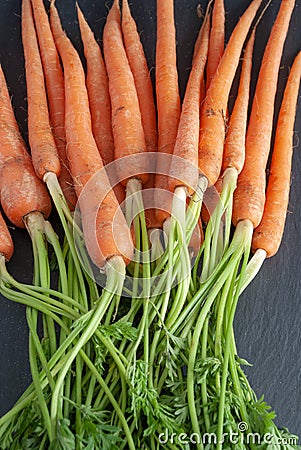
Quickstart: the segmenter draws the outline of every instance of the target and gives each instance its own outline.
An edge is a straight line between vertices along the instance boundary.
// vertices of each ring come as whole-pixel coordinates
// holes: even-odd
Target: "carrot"
[[[201,109],[199,149],[199,169],[205,175],[208,180],[209,185],[214,185],[220,174],[221,169],[225,134],[225,117],[230,89],[236,72],[243,44],[256,13],[261,3],[261,0],[253,0],[240,19],[232,33],[215,75],[211,82],[205,99]]]
[[[282,238],[286,218],[290,187],[290,179],[293,150],[293,146],[292,139],[301,74],[301,51],[295,59],[288,78],[278,118],[274,146],[271,163],[264,210],[261,222],[254,232],[252,242],[252,247],[253,251],[260,249],[265,250],[268,258],[276,254],[279,248]]]
[[[224,0],[215,0],[212,13],[212,24],[210,34],[209,46],[208,53],[208,58],[206,70],[206,89],[208,90],[211,81],[216,71],[224,51],[225,39],[225,17]]]
[[[0,194],[2,207],[6,215],[13,224],[19,227],[24,227],[23,217],[33,211],[41,211],[47,218],[51,210],[51,202],[45,186],[37,177],[33,168],[30,156],[28,153],[24,142],[19,131],[12,107],[8,90],[4,74],[0,64],[0,121],[1,125],[0,130]]]
[[[122,31],[125,49],[129,64],[134,78],[141,114],[142,123],[144,131],[147,151],[153,152],[157,151],[157,127],[156,114],[152,84],[146,58],[137,28],[129,7],[127,0],[122,0]]]
[[[206,224],[209,222],[210,218],[218,203],[220,199],[220,195],[222,190],[222,184],[223,180],[220,176],[215,184],[215,185],[210,187],[205,191],[204,196],[202,207],[201,215],[203,223]]]
[[[170,168],[169,189],[173,192],[179,186],[185,186],[189,194],[193,194],[196,189],[199,177],[198,164],[198,148],[200,107],[201,97],[201,83],[204,76],[204,71],[208,52],[210,25],[210,5],[202,26],[201,40],[199,48],[194,60],[186,88],[178,129],[177,136],[174,148],[173,153],[177,158],[172,159]]]
[[[92,131],[101,156],[105,165],[113,161],[114,157],[114,147],[111,117],[111,103],[110,99],[107,73],[100,47],[95,38],[93,33],[85,19],[83,13],[77,3],[77,11],[81,35],[83,43],[87,66],[86,82],[92,121]]]
[[[25,62],[28,109],[28,134],[34,168],[39,178],[42,179],[47,172],[53,172],[58,176],[60,173],[60,161],[51,128],[46,94],[44,77],[34,25],[30,0],[22,0],[22,38]]]
[[[100,268],[104,266],[109,259],[115,255],[121,255],[127,263],[132,258],[133,246],[129,230],[114,193],[104,170],[102,172],[101,182],[94,177],[95,182],[90,179],[103,169],[103,163],[93,136],[88,96],[85,84],[85,74],[78,54],[63,31],[58,14],[53,2],[50,3],[50,20],[52,32],[63,64],[65,77],[65,123],[67,143],[67,154],[72,175],[75,181],[75,186],[81,212],[84,236],[87,249],[94,263]]]
[[[7,226],[1,213],[0,211],[0,255],[5,257],[6,262],[10,260],[12,256],[14,251],[14,247],[12,239]]]
[[[126,54],[122,37],[120,12],[118,1],[115,0],[108,14],[103,34],[103,43],[104,55],[109,81],[109,87],[112,109],[112,121],[114,142],[115,150],[114,149],[115,160],[124,157],[139,154],[147,151],[138,98],[134,80]],[[147,170],[148,166],[146,158],[143,165],[139,158],[135,161],[132,157],[131,164],[119,164],[117,170],[121,181],[126,185],[128,180],[132,178],[140,179],[142,183],[146,182],[148,178]]]
[[[234,196],[233,221],[235,225],[241,220],[248,219],[252,221],[255,229],[261,221],[264,207],[266,180],[265,171],[270,148],[273,121],[274,107],[274,101],[277,87],[278,73],[284,44],[291,16],[295,2],[294,0],[285,0],[281,2],[279,11],[271,32],[270,37],[266,46],[259,73],[250,117],[246,139],[246,155],[244,167],[238,179],[238,184]]]
[[[172,154],[176,139],[181,110],[180,97],[179,93],[176,50],[176,34],[174,16],[174,0],[157,0],[157,31],[156,54],[156,91],[157,103],[158,125],[158,151],[164,153]],[[168,189],[168,181],[169,165],[167,161],[162,161],[158,166],[158,174],[156,175],[155,186],[157,190],[161,189],[164,190]],[[168,212],[158,208],[156,211],[157,218],[162,222],[169,216]],[[156,205],[162,206],[162,200],[158,191],[156,194]]]
[[[129,64],[133,75],[137,93],[141,115],[142,124],[145,136],[146,148],[148,152],[156,152],[158,142],[156,112],[153,91],[153,87],[147,62],[136,24],[131,14],[130,8],[127,0],[122,0],[122,20],[121,22],[124,45]],[[153,228],[160,227],[161,223],[155,218],[155,211],[151,208],[147,208],[145,212],[146,221],[148,228]],[[144,185],[144,189],[154,188],[155,178],[155,174],[149,174],[149,179]]]
[[[96,40],[92,31],[85,19],[83,14],[77,3],[77,11],[80,28],[81,36],[83,43],[87,67],[86,80],[87,91],[89,100],[92,124],[92,132],[102,159],[105,166],[114,160],[114,145],[111,116],[111,102],[109,92],[108,76],[100,47]],[[125,200],[125,188],[119,183],[114,186],[114,192],[120,204]]]
[[[249,98],[251,76],[252,70],[252,61],[255,36],[255,28],[254,28],[246,46],[242,66],[237,96],[235,102],[230,118],[226,136],[223,158],[223,171],[230,167],[234,167],[239,175],[243,167],[245,156],[245,138],[247,125]]]
[[[77,199],[72,184],[72,179],[68,165],[66,153],[66,141],[64,121],[64,83],[63,74],[56,47],[54,42],[49,23],[47,14],[42,0],[31,0],[40,54],[44,73],[49,109],[49,117],[53,135],[61,165],[61,171],[58,179],[63,192],[70,208],[74,209]]]

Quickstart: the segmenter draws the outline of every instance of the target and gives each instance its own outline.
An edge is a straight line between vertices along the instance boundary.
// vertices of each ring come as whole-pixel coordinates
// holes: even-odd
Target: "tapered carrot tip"
[[[40,211],[47,218],[51,211],[51,202],[46,188],[42,181],[37,178],[30,160],[24,161],[18,160],[7,164],[0,170],[0,191],[1,203],[5,214],[13,224],[24,229],[23,217],[33,211]]]
[[[12,256],[14,251],[14,247],[12,239],[7,226],[5,222],[1,213],[0,211],[0,253],[4,256],[6,261],[9,261]]]

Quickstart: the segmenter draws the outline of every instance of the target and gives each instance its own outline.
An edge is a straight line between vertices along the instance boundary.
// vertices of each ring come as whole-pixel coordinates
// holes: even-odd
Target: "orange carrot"
[[[174,0],[157,0],[157,31],[156,54],[156,88],[158,123],[158,151],[172,155],[176,139],[181,110],[180,97],[179,93],[176,51],[176,34],[174,16]],[[156,189],[168,190],[168,176],[163,174],[169,174],[169,165],[162,163],[162,167],[158,167],[158,172],[155,183]],[[156,212],[158,219],[162,222],[169,216],[168,212],[158,209]],[[156,193],[156,203],[161,207],[162,200]]]
[[[112,109],[112,121],[115,151],[114,149],[115,160],[126,156],[138,154],[142,152],[146,152],[146,145],[138,98],[133,75],[128,61],[123,42],[121,27],[120,8],[119,10],[118,0],[115,0],[108,14],[103,34],[103,41],[104,55],[109,81],[109,87]],[[143,167],[139,158],[136,162],[132,159],[131,164],[122,164],[118,166],[119,177],[125,186],[130,178],[138,178],[144,183],[148,180],[147,170],[148,166],[146,159]]]
[[[225,134],[225,117],[230,90],[236,71],[244,42],[252,22],[261,3],[261,0],[253,0],[240,19],[232,33],[217,70],[211,82],[201,109],[200,136],[199,145],[199,169],[207,178],[210,185],[214,185],[220,174],[221,169]]]
[[[202,220],[205,225],[209,222],[210,218],[214,211],[220,199],[220,195],[222,190],[223,177],[219,177],[215,185],[210,187],[205,191],[203,201],[201,213]]]
[[[245,138],[247,125],[249,98],[252,64],[253,51],[255,38],[255,30],[254,28],[246,46],[242,66],[239,84],[238,91],[234,106],[230,118],[225,141],[223,160],[223,171],[230,167],[234,167],[239,175],[243,167],[245,156]]]
[[[244,167],[238,179],[238,184],[234,196],[233,222],[236,225],[239,220],[248,219],[253,223],[254,229],[260,223],[264,208],[266,180],[265,171],[270,148],[273,121],[274,107],[274,101],[277,87],[278,73],[284,44],[291,16],[295,2],[294,0],[283,0],[264,52],[255,92],[246,138],[246,155]]]
[[[156,112],[153,92],[153,88],[147,62],[136,24],[131,14],[130,8],[127,0],[122,0],[122,31],[125,49],[129,63],[134,79],[137,92],[145,138],[147,152],[157,152],[157,125]],[[154,210],[150,208],[145,210],[146,221],[148,228],[155,228],[161,226],[160,222],[156,219]],[[155,178],[155,174],[149,174],[149,179],[144,185],[144,189],[150,189],[154,188]]]
[[[77,199],[72,184],[72,179],[68,165],[66,153],[66,142],[64,122],[64,83],[63,74],[56,47],[54,42],[49,23],[47,14],[42,0],[31,0],[37,36],[44,74],[48,101],[50,122],[61,166],[61,171],[58,178],[59,182],[70,208],[74,209]]]
[[[33,211],[41,211],[47,218],[51,210],[51,202],[46,188],[40,179],[38,179],[34,171],[30,157],[20,133],[18,127],[13,111],[4,75],[0,65],[0,121],[1,125],[0,130],[0,194],[2,207],[6,215],[13,224],[20,227],[24,227],[23,217]]]
[[[39,178],[42,179],[47,172],[53,172],[58,176],[60,173],[60,163],[57,150],[51,128],[46,94],[44,77],[34,25],[30,0],[22,0],[22,37],[25,61],[27,91],[28,111],[28,134],[34,168]]]
[[[112,127],[111,116],[111,103],[110,99],[107,73],[100,47],[95,38],[93,33],[85,19],[80,7],[77,4],[77,11],[80,28],[81,36],[83,43],[87,66],[86,82],[92,121],[92,131],[104,164],[112,162],[114,158],[114,147]]]
[[[0,255],[3,255],[6,261],[10,260],[12,256],[14,251],[14,247],[12,239],[7,226],[5,222],[1,213],[0,211]]]
[[[127,0],[122,0],[122,30],[125,49],[131,70],[134,78],[141,114],[142,123],[144,131],[147,151],[153,152],[157,151],[157,132],[156,113],[153,92],[153,88],[145,54],[135,22],[131,14]]]
[[[52,1],[50,7],[50,20],[52,32],[64,67],[65,83],[65,123],[67,143],[67,154],[72,175],[75,181],[75,187],[79,200],[79,206],[81,210],[83,229],[86,246],[91,258],[98,267],[103,267],[109,259],[115,255],[121,255],[127,263],[132,258],[133,248],[130,232],[117,200],[104,170],[101,182],[92,182],[92,177],[103,169],[103,163],[93,136],[88,96],[85,83],[85,74],[78,54],[62,29],[58,13]]]
[[[199,175],[198,166],[198,150],[199,128],[201,93],[201,84],[204,74],[208,51],[210,26],[210,9],[208,9],[202,27],[201,40],[199,48],[194,60],[188,81],[185,94],[179,123],[177,136],[173,152],[173,155],[179,158],[172,160],[170,168],[169,188],[173,192],[179,186],[185,186],[189,194],[195,192],[198,182]]]
[[[301,52],[299,52],[292,66],[287,82],[278,118],[273,152],[267,189],[265,205],[262,219],[259,225],[255,230],[253,235],[252,246],[253,252],[258,249],[262,249],[266,251],[267,257],[271,257],[277,252],[281,242],[286,218],[290,187],[290,179],[293,149],[293,132],[300,81],[301,73]]]
[[[97,42],[91,29],[85,19],[83,14],[78,5],[77,6],[78,17],[83,44],[87,67],[86,82],[90,108],[92,124],[92,132],[104,164],[106,165],[114,160],[114,146],[111,115],[111,103],[109,91],[108,77],[101,50]],[[125,188],[119,183],[114,186],[114,191],[119,203],[122,203],[125,199]]]
[[[213,77],[216,71],[224,51],[225,39],[225,17],[224,0],[215,0],[212,13],[212,23],[210,35],[209,45],[207,66],[206,71],[206,88],[207,90]]]

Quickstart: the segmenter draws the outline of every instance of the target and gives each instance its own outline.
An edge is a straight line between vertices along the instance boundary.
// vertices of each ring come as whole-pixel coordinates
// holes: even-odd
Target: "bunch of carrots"
[[[237,354],[233,324],[239,297],[259,271],[265,259],[277,253],[283,233],[289,196],[294,124],[301,73],[301,53],[296,54],[287,80],[272,141],[278,76],[283,49],[296,1],[282,0],[265,49],[253,96],[250,92],[256,27],[269,11],[270,1],[251,0],[225,45],[225,10],[223,0],[210,0],[202,16],[183,99],[179,97],[174,0],[157,0],[155,86],[153,86],[144,49],[127,0],[114,0],[107,14],[100,47],[78,4],[76,8],[85,58],[85,66],[62,26],[54,0],[47,11],[42,0],[22,0],[21,30],[25,64],[28,113],[28,149],[20,133],[3,71],[0,67],[0,201],[5,216],[16,226],[26,228],[31,238],[34,267],[32,284],[24,284],[11,276],[5,264],[13,255],[13,243],[4,219],[0,216],[0,293],[10,300],[24,304],[29,333],[29,358],[32,382],[13,407],[0,420],[0,449],[118,449],[237,448],[244,449],[267,448],[298,449],[297,438],[275,424],[275,414],[262,398],[258,399],[243,370],[244,361]],[[59,238],[48,219],[52,208],[56,211],[63,234]]]

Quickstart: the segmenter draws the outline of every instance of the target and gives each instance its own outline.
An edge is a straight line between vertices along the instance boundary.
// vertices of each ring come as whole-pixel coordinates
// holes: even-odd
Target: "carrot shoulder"
[[[110,258],[115,255],[121,255],[127,263],[132,258],[133,246],[129,229],[110,184],[103,167],[103,163],[93,136],[88,96],[85,83],[85,74],[78,54],[62,29],[57,10],[52,2],[50,6],[50,17],[51,27],[58,50],[63,63],[65,78],[65,121],[67,144],[67,154],[72,175],[74,179],[81,212],[84,236],[87,249],[94,263],[99,267],[103,267]],[[97,182],[97,178],[91,179],[102,173],[101,182]]]
[[[301,73],[301,52],[299,52],[292,66],[287,82],[277,122],[276,132],[266,196],[265,206],[261,222],[255,230],[253,235],[252,246],[253,251],[258,249],[262,249],[266,251],[268,257],[272,256],[277,252],[280,245],[283,233],[286,217],[289,198],[291,169],[293,150],[293,139],[294,125]]]
[[[30,0],[22,0],[22,39],[24,51],[26,78],[28,109],[28,134],[34,168],[39,178],[42,179],[47,172],[53,172],[58,176],[60,173],[60,161],[51,128],[48,107],[43,71],[34,24]]]

